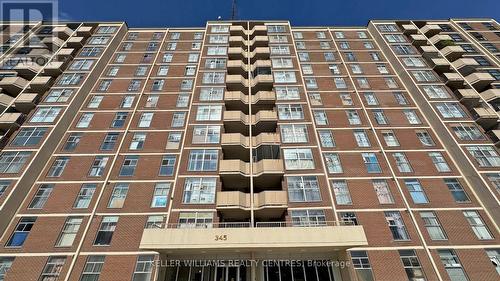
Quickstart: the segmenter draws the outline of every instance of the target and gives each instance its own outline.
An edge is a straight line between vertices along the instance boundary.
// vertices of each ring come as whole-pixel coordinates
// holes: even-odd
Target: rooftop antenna
[[[237,7],[235,6],[237,5],[236,0],[232,0],[232,10],[231,19],[233,22],[236,18],[236,11]]]

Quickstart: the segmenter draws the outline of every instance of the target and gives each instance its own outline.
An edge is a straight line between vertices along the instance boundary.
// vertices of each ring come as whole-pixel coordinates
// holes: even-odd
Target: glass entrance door
[[[215,273],[216,274],[214,280],[215,281],[246,281],[246,269],[245,267],[225,266],[223,267],[217,267],[217,269]]]

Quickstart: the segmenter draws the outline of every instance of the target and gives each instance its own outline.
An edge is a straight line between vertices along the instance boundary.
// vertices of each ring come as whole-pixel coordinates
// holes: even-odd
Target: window
[[[120,133],[116,133],[112,132],[114,133],[107,133],[101,145],[100,149],[103,150],[113,150],[117,140],[118,140],[119,134]]]
[[[279,100],[295,100],[300,99],[299,87],[283,86],[276,86],[275,89],[276,95],[276,99]]]
[[[134,96],[132,96],[126,95],[128,96],[124,96],[120,104],[120,108],[131,108],[133,104],[134,98]]]
[[[93,195],[95,192],[97,185],[95,184],[83,184],[76,199],[74,205],[73,203],[73,208],[78,209],[83,209],[88,208],[92,199]]]
[[[129,188],[129,184],[125,183],[117,183],[114,187],[109,200],[107,208],[122,208],[124,204]]]
[[[493,147],[489,146],[467,146],[466,148],[469,153],[473,156],[480,167],[499,167],[500,165],[500,157],[499,157],[497,152]]]
[[[323,110],[314,110],[313,113],[314,118],[317,125],[327,125],[328,123],[328,118],[325,111]]]
[[[289,55],[290,53],[290,48],[287,46],[280,45],[276,45],[274,46],[270,46],[270,53],[273,55]]]
[[[369,83],[367,78],[356,78],[357,83],[361,89],[369,89],[371,87]]]
[[[92,120],[94,115],[93,113],[83,113],[80,118],[77,124],[76,123],[76,128],[87,128]]]
[[[5,193],[6,189],[10,186],[11,182],[12,181],[6,180],[1,180],[0,183],[0,197]]]
[[[130,92],[139,91],[139,89],[141,85],[141,80],[131,80],[127,90],[128,91]]]
[[[296,80],[295,72],[291,71],[276,71],[274,72],[273,73],[275,82],[278,83],[294,83],[298,82]]]
[[[333,173],[331,174],[338,173],[343,173],[342,165],[341,164],[339,155],[336,153],[325,153],[324,158],[325,156],[326,165],[329,173]]]
[[[420,183],[417,179],[407,179],[409,180],[404,180],[405,185],[409,192],[411,197],[412,197],[413,203],[417,204],[421,204],[428,203],[428,200],[422,187]]]
[[[405,97],[405,95],[401,92],[394,92],[393,94],[396,101],[399,105],[408,105],[409,103]]]
[[[147,98],[146,102],[145,107],[149,108],[154,107],[156,107],[159,99],[159,95],[148,95]]]
[[[101,246],[106,245],[110,245],[117,223],[120,217],[116,216],[103,216],[94,244],[95,245]]]
[[[384,125],[388,124],[388,122],[384,113],[383,110],[379,109],[375,110],[373,110],[373,113],[375,120],[376,121],[378,125]]]
[[[47,128],[41,127],[29,127],[27,128],[21,128],[20,130],[10,145],[13,146],[34,146],[38,144],[44,136],[47,130]]]
[[[371,266],[369,261],[368,256],[366,251],[350,251],[351,259],[358,280],[369,281],[374,281]]]
[[[138,127],[141,128],[146,128],[150,127],[152,120],[153,120],[154,114],[153,112],[143,112],[140,117],[138,123]]]
[[[365,131],[363,130],[355,130],[353,131],[354,137],[359,148],[360,147],[370,147],[371,145],[368,137]]]
[[[480,240],[488,240],[493,239],[493,238],[483,220],[477,211],[463,211],[463,213],[466,219],[470,225],[477,238]]]
[[[58,82],[57,85],[66,86],[73,86],[79,84],[80,82],[84,77],[84,75],[80,73],[73,73],[69,74],[63,74],[61,78]]]
[[[166,207],[168,202],[168,195],[171,187],[171,183],[156,183],[154,189],[154,191],[151,206],[153,208],[157,208]]]
[[[291,212],[292,226],[309,227],[326,225],[326,218],[323,210],[292,210]]]
[[[147,281],[151,280],[152,273],[153,271],[153,267],[155,264],[155,259],[154,255],[139,255],[137,259],[132,281]]]
[[[347,117],[350,125],[359,125],[361,124],[361,120],[357,111],[355,110],[346,110]]]
[[[119,176],[133,176],[137,165],[138,164],[139,156],[133,155],[126,155],[125,158],[119,173]]]
[[[163,88],[165,81],[166,80],[160,79],[154,79],[152,83],[151,90],[152,91],[161,91]]]
[[[455,254],[454,250],[449,249],[446,249],[442,250],[438,250],[438,253],[441,261],[451,281],[467,281],[469,280],[465,274],[465,273],[459,260],[457,255]]]
[[[430,152],[428,154],[432,161],[438,172],[450,172],[451,170],[448,165],[443,155],[439,152]]]
[[[220,105],[199,105],[197,111],[196,120],[199,121],[216,121],[221,120],[222,116],[222,106]]]
[[[33,115],[30,120],[31,123],[49,123],[54,122],[59,113],[61,109],[60,107],[39,107]]]
[[[196,53],[192,53],[188,55],[188,62],[193,63],[198,62],[199,56],[200,55]]]
[[[176,156],[174,155],[166,155],[162,158],[159,172],[159,176],[169,176],[173,175],[175,166]]]
[[[307,148],[294,148],[292,149],[283,149],[284,158],[285,162],[285,168],[288,170],[295,170],[314,169],[315,165],[314,166],[314,161],[311,149]]]
[[[6,275],[10,269],[15,258],[13,257],[0,257],[0,281],[4,281],[6,276]]]
[[[71,96],[74,92],[74,90],[72,89],[52,89],[47,96],[44,101],[47,103],[63,103],[68,101]]]
[[[200,91],[200,101],[219,101],[223,99],[224,92],[224,88],[219,88],[211,87],[209,88],[202,88]]]
[[[182,136],[182,133],[180,132],[169,132],[167,139],[166,149],[178,149],[179,147]]]
[[[403,112],[408,122],[413,125],[420,124],[421,124],[421,122],[417,114],[414,110],[408,109],[404,110],[403,111]]]
[[[224,83],[225,79],[225,73],[223,72],[204,72],[203,75],[202,83],[205,84],[220,84]]]
[[[184,204],[212,204],[215,202],[216,178],[210,177],[212,178],[204,177],[197,178],[187,178],[185,182],[184,188],[183,201]]]
[[[208,69],[225,69],[226,65],[226,59],[222,58],[207,58],[205,62],[205,68]]]
[[[323,105],[320,93],[308,93],[308,94],[310,101],[311,105],[315,106],[318,105]]]
[[[338,65],[329,65],[328,67],[330,71],[331,74],[333,75],[337,75],[341,74]]]
[[[435,75],[429,70],[419,70],[415,71],[411,71],[412,75],[413,75],[417,82],[433,82],[437,81],[437,79]]]
[[[304,118],[303,109],[301,105],[299,104],[287,104],[285,105],[281,104],[279,105],[278,106],[278,115],[280,120],[300,120]]]
[[[380,204],[394,204],[395,202],[387,182],[386,180],[372,180],[372,184]]]
[[[322,147],[335,147],[335,143],[332,132],[330,131],[329,131],[322,130],[318,132],[320,138],[320,142]]]
[[[298,124],[292,124],[288,125],[280,125],[281,137],[283,143],[304,143],[308,142],[308,134],[307,127],[306,125]]]
[[[227,47],[221,46],[209,46],[207,49],[207,55],[226,55],[227,53]]]
[[[6,245],[8,247],[21,247],[24,243],[28,236],[36,220],[36,217],[22,217],[19,221],[13,233],[8,241]]]
[[[316,176],[291,176],[287,178],[287,183],[289,199],[292,202],[312,202],[321,201],[320,188]]]
[[[412,172],[412,170],[411,166],[404,153],[393,153],[392,155],[394,159],[398,169],[400,173],[408,173]]]
[[[213,143],[219,143],[220,139],[220,126],[216,126],[206,125],[207,126],[200,125],[196,125],[198,126],[194,126],[193,133],[192,143],[194,144]]]
[[[337,89],[346,89],[347,87],[347,85],[344,79],[345,78],[339,77],[334,77],[334,82]]]
[[[105,156],[96,156],[89,172],[89,176],[92,177],[101,177],[106,167],[106,165],[109,159],[109,157]]]
[[[311,65],[307,65],[303,64],[304,65],[301,65],[303,75],[312,75],[314,74],[313,69]]]
[[[333,53],[329,52],[325,52],[324,55],[324,57],[325,61],[329,62],[331,61],[335,61],[335,57]]]
[[[388,147],[395,147],[399,146],[399,143],[393,131],[392,130],[390,131],[382,131],[382,135],[385,142]]]
[[[98,95],[94,95],[90,100],[87,105],[87,108],[98,108],[100,104],[104,97],[105,96]]]
[[[44,184],[40,185],[31,202],[28,207],[30,209],[42,209],[49,197],[52,192],[54,185],[52,184]]]
[[[167,76],[169,70],[169,66],[164,65],[160,65],[158,68],[157,72],[157,76]]]
[[[218,150],[212,150],[204,149],[202,150],[192,150],[190,151],[188,167],[188,171],[216,171],[218,163]]]
[[[339,212],[340,219],[340,223],[343,225],[358,225],[358,221],[355,213],[353,212]]]
[[[56,243],[56,246],[61,247],[70,247],[72,246],[81,225],[83,221],[83,217],[68,217],[66,220],[61,232]]]
[[[403,43],[407,42],[404,36],[400,34],[388,34],[384,35],[386,39],[389,43]]]
[[[422,219],[425,227],[428,233],[431,240],[445,240],[447,239],[445,234],[441,226],[439,221],[434,212],[428,211],[423,211],[419,213]]]
[[[372,92],[367,92],[363,94],[366,101],[367,105],[377,105],[379,104],[375,94]]]
[[[171,126],[172,127],[183,127],[184,125],[186,114],[185,112],[175,112],[173,115]]]
[[[446,119],[453,118],[463,118],[467,116],[460,106],[456,103],[437,103],[436,106],[441,116]]]
[[[272,58],[272,67],[277,69],[282,68],[293,68],[293,63],[291,58]]]
[[[435,144],[432,138],[428,132],[424,130],[418,130],[417,132],[416,130],[416,135],[420,142],[421,142],[423,146],[435,146]]]
[[[353,102],[350,94],[348,93],[340,93],[339,96],[340,100],[341,98],[342,105],[347,106],[353,105]]]
[[[448,188],[452,196],[457,203],[467,202],[471,202],[468,196],[465,192],[462,186],[458,180],[456,179],[444,179],[444,181]]]
[[[424,61],[420,58],[416,57],[405,57],[403,58],[402,59],[403,63],[408,67],[425,67],[426,65]]]
[[[299,61],[303,62],[307,62],[311,60],[310,59],[309,53],[304,52],[300,52],[298,53]]]
[[[305,77],[304,80],[305,80],[306,88],[309,89],[317,89],[318,87],[317,82],[315,78],[307,77]]]
[[[49,281],[58,280],[58,279],[63,267],[66,260],[66,257],[62,256],[57,256],[59,257],[49,257],[43,269],[40,278],[37,280],[42,281]]]
[[[400,213],[399,211],[385,211],[384,214],[393,238],[395,240],[409,240],[410,238],[407,231]]]
[[[498,274],[500,274],[500,250],[498,249],[486,249],[486,252],[492,263],[492,264],[495,268]],[[1,268],[1,265],[0,267]],[[1,273],[1,270],[0,271]],[[1,277],[1,274],[0,276]],[[1,281],[1,278],[0,279]]]
[[[399,250],[399,255],[407,276],[409,281],[425,281],[426,279],[420,263],[416,253],[415,250],[407,249],[409,250]]]
[[[336,203],[339,205],[348,205],[352,204],[352,200],[349,191],[346,181],[340,180],[332,180],[331,183],[332,187],[335,197]]]
[[[381,168],[378,162],[378,160],[375,154],[376,153],[362,153],[362,158],[368,173],[382,173]]]
[[[57,156],[48,172],[47,177],[60,177],[63,172],[66,166],[70,159],[69,157],[59,156],[61,157],[58,157]]]
[[[212,228],[213,214],[209,212],[183,212],[179,213],[179,228]]]
[[[84,267],[81,276],[80,281],[97,281],[99,278],[102,268],[104,264],[105,256],[88,256]]]

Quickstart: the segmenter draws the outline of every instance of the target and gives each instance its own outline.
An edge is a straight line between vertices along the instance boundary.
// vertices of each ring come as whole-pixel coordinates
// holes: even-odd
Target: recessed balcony
[[[252,125],[252,133],[255,135],[259,134],[263,132],[275,132],[278,120],[276,111],[272,111],[262,110],[253,115],[247,115],[240,111],[225,111],[223,120],[226,133],[240,133],[247,136],[249,133],[249,126]]]
[[[52,31],[52,35],[54,35],[63,40],[65,40],[70,37],[73,32],[73,30],[66,26],[55,26]]]
[[[62,46],[63,46],[65,41],[57,37],[48,36],[50,37],[45,37],[42,41],[42,43],[46,45],[47,47],[52,48],[58,48]]]
[[[262,145],[278,145],[281,143],[279,134],[275,133],[262,133],[256,136],[252,137],[245,136],[239,133],[225,133],[221,135],[221,144],[225,157],[230,157],[233,159],[240,159],[248,162],[250,157],[249,153],[250,143],[254,149]]]
[[[266,35],[267,33],[267,27],[264,25],[258,25],[254,26],[251,30],[246,30],[243,26],[239,25],[231,25],[230,28],[230,34],[232,35],[249,36],[251,37],[261,35]]]
[[[422,46],[421,45],[420,49],[422,52],[424,57],[429,60],[433,58],[435,58],[439,57],[439,53],[437,49],[433,46],[426,45]]]
[[[427,43],[427,38],[423,35],[418,34],[414,34],[409,36],[413,45],[416,46],[426,45]]]
[[[254,49],[256,50],[251,51],[247,51],[240,47],[231,47],[229,48],[228,49],[228,55],[229,59],[235,59],[244,60],[246,63],[249,58],[250,58],[250,63],[254,63],[257,60],[264,60],[269,59],[270,51],[269,47],[258,47]]]
[[[16,65],[13,69],[14,70],[21,76],[27,79],[32,79],[42,68],[42,66],[41,66],[35,62],[29,61],[27,62],[21,62]]]
[[[441,52],[448,60],[453,61],[454,61],[462,56],[465,52],[465,51],[461,46],[455,45],[449,45],[451,46],[447,46],[441,49]]]
[[[216,205],[217,211],[219,211],[225,219],[238,220],[243,220],[249,218],[249,211],[252,209],[251,194],[238,191],[222,191],[217,193],[217,200]],[[281,217],[288,206],[287,191],[277,190],[268,190],[253,194],[253,207],[256,217],[263,219],[277,218]]]
[[[475,122],[482,126],[484,130],[488,130],[497,125],[498,121],[498,115],[494,110],[490,108],[485,108],[479,107],[473,109],[473,117],[475,118]]]
[[[31,81],[30,85],[30,89],[35,92],[42,93],[48,90],[52,84],[54,80],[52,77],[48,76],[37,76]]]
[[[433,69],[437,72],[442,73],[450,71],[450,64],[446,59],[442,58],[433,58],[429,60],[429,62]]]
[[[418,29],[415,25],[411,24],[405,24],[401,26],[402,29],[404,34],[407,35],[416,34],[418,33]]]
[[[477,106],[479,103],[481,98],[477,92],[475,90],[471,89],[458,89],[454,92],[460,102],[470,109]]]
[[[438,48],[442,48],[449,45],[450,44],[454,44],[452,39],[449,35],[443,34],[438,34],[429,38],[429,40],[431,43],[432,44]]]
[[[65,47],[77,49],[81,48],[84,44],[85,43],[85,39],[84,37],[76,36],[78,37],[73,37],[69,38],[66,42]]]
[[[477,66],[479,65],[477,61],[475,59],[469,58],[461,58],[456,60],[451,64],[463,75],[468,75],[475,71]]]
[[[429,37],[431,37],[441,32],[442,31],[440,27],[438,25],[432,24],[425,24],[420,30],[422,33]]]
[[[79,27],[78,27],[76,31],[77,36],[88,37],[92,34],[92,30],[95,28],[92,26],[87,26],[83,25]]]
[[[21,93],[15,100],[14,104],[16,109],[17,110],[22,112],[26,114],[28,113],[35,107],[39,100],[39,94],[35,93]]]
[[[249,170],[252,168],[254,185],[255,187],[276,186],[280,186],[281,184],[282,177],[284,173],[283,163],[281,159],[263,159],[253,163],[252,167],[250,167],[250,163],[235,159],[231,159],[227,160],[219,160],[219,173],[224,186],[237,188],[238,189],[244,189],[249,187],[249,179],[251,171]]]
[[[13,127],[17,128],[21,125],[24,119],[24,114],[19,112],[9,113],[10,112],[6,112],[1,115],[0,116],[0,130],[6,131]]]
[[[452,88],[456,88],[455,89],[459,88],[463,88],[464,83],[464,79],[457,73],[443,73],[444,78],[445,80],[445,84]]]
[[[487,102],[493,102],[499,99],[500,97],[500,89],[488,89],[488,90],[479,93]]]
[[[480,91],[484,89],[488,86],[493,82],[495,81],[495,78],[488,73],[477,72],[469,75],[465,77],[466,81],[476,89]]]
[[[331,251],[345,250],[349,248],[367,246],[368,244],[363,227],[358,225],[347,225],[336,222],[327,222],[309,226],[294,226],[289,222],[259,224],[258,227],[249,227],[249,223],[209,223],[201,225],[192,224],[192,226],[185,224],[170,224],[160,228],[144,229],[139,249],[164,252],[173,255],[183,255],[190,254],[199,255],[200,251],[213,254],[237,250],[241,252],[251,252],[259,257],[261,256],[269,258],[270,252],[273,251],[293,253],[323,253]]]
[[[492,130],[488,132],[489,137],[490,137],[495,144],[495,146],[500,147],[500,130]]]
[[[11,105],[14,99],[14,98],[6,94],[2,93],[0,93],[0,109],[3,110]]]
[[[25,79],[21,77],[14,76],[12,77],[5,77],[1,80],[0,81],[0,88],[1,88],[12,96],[16,96],[28,85],[28,81]]]
[[[44,68],[43,73],[46,75],[50,76],[55,77],[59,76],[63,72],[66,67],[67,63],[66,62],[58,61],[51,61],[51,62],[47,64]]]
[[[57,56],[61,59],[60,60],[68,59],[66,58],[71,58],[75,56],[77,52],[77,50],[73,48],[62,48],[57,52]]]

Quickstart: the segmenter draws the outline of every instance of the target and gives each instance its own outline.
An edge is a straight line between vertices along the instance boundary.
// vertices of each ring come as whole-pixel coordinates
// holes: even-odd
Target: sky
[[[237,4],[236,18],[242,20],[248,19],[263,20],[289,20],[294,26],[317,26],[324,25],[347,26],[366,25],[370,19],[440,19],[472,17],[494,18],[500,22],[500,0],[299,0],[236,0]],[[231,0],[59,0],[60,18],[65,20],[82,21],[126,21],[130,27],[204,27],[207,20],[216,20],[220,16],[224,20],[231,19]]]

